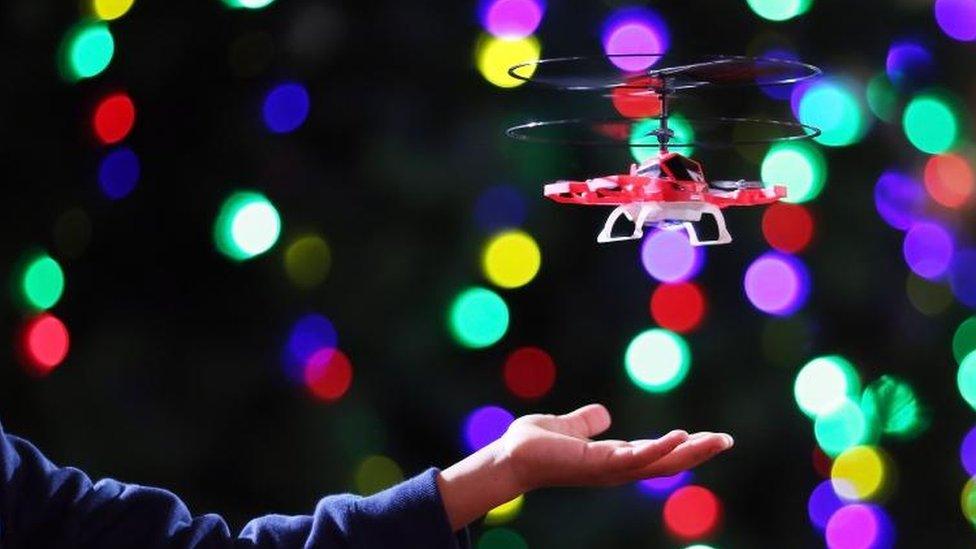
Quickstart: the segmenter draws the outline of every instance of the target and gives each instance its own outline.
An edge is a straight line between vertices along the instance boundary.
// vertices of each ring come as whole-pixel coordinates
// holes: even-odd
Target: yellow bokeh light
[[[497,234],[489,240],[485,247],[482,257],[482,268],[487,279],[497,286],[508,289],[521,287],[529,283],[537,274],[541,265],[541,254],[538,246],[533,238],[528,234],[519,230],[508,230]]]
[[[976,526],[976,477],[975,477],[966,482],[961,494],[960,501],[962,512],[968,521],[974,526]]]
[[[487,513],[484,521],[486,525],[500,525],[514,520],[520,512],[523,505],[524,496],[519,494],[516,498],[496,507]]]
[[[875,447],[862,445],[850,448],[841,453],[834,461],[831,470],[831,479],[835,492],[845,500],[861,500],[880,499],[885,491],[887,478],[889,474],[889,461],[881,449]]]
[[[507,73],[511,67],[518,64],[538,61],[541,53],[541,45],[537,38],[530,36],[515,40],[506,40],[485,34],[479,38],[475,48],[476,66],[484,78],[494,85],[504,88],[513,88],[526,82],[511,76]],[[530,77],[534,73],[535,65],[518,70],[520,76]]]
[[[295,240],[287,247],[284,258],[286,272],[290,280],[297,286],[304,288],[311,288],[321,283],[326,277],[331,266],[331,252],[327,243],[320,237],[316,235],[306,235]]]
[[[355,470],[354,481],[356,492],[365,495],[371,495],[397,484],[403,480],[403,474],[401,468],[390,458],[380,455],[372,455],[363,460]]]
[[[96,17],[103,20],[113,20],[121,17],[129,11],[135,0],[91,0],[91,8]]]

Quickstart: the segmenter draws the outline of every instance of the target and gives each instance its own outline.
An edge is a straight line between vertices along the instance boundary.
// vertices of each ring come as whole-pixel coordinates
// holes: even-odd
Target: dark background
[[[561,412],[591,401],[604,402],[615,415],[614,438],[643,436],[673,427],[730,431],[737,439],[735,450],[699,471],[696,481],[716,491],[726,507],[725,525],[713,542],[717,547],[816,547],[824,541],[806,517],[807,496],[821,479],[811,466],[812,428],[793,401],[795,371],[816,354],[841,353],[855,362],[867,382],[886,372],[910,381],[932,414],[931,429],[910,443],[885,443],[899,472],[896,492],[887,505],[902,545],[968,546],[974,534],[958,509],[965,474],[958,462],[958,444],[973,416],[956,391],[951,332],[970,312],[958,304],[935,318],[917,313],[906,297],[900,233],[884,225],[873,208],[872,185],[886,168],[918,172],[926,157],[908,144],[899,128],[876,121],[864,142],[848,148],[827,149],[829,176],[824,192],[810,207],[816,220],[816,241],[803,256],[814,278],[811,299],[794,320],[808,326],[809,337],[789,347],[790,360],[772,360],[762,349],[761,333],[775,321],[752,308],[741,289],[747,263],[768,249],[760,231],[760,209],[736,211],[728,216],[736,242],[709,250],[700,281],[710,303],[704,327],[687,337],[693,352],[692,372],[681,388],[661,397],[641,392],[625,377],[622,351],[636,333],[651,326],[647,303],[654,284],[640,265],[638,243],[598,246],[593,239],[605,212],[560,207],[540,198],[545,180],[616,172],[629,163],[627,151],[582,151],[511,143],[502,133],[511,122],[557,115],[607,115],[606,102],[524,89],[502,90],[489,85],[474,69],[473,48],[480,30],[474,2],[331,2],[279,0],[265,10],[228,10],[219,0],[137,1],[131,12],[111,25],[117,53],[105,74],[72,85],[59,78],[55,59],[62,36],[81,14],[75,3],[5,0],[0,8],[0,214],[4,220],[0,254],[6,275],[34,245],[49,250],[66,269],[66,293],[54,310],[72,332],[68,360],[46,378],[36,379],[19,368],[15,342],[24,314],[11,299],[0,310],[0,331],[10,340],[0,372],[0,415],[6,430],[29,438],[58,463],[76,465],[92,475],[169,488],[183,497],[194,513],[219,512],[237,529],[250,517],[268,512],[307,513],[324,493],[351,490],[354,467],[368,454],[387,454],[410,476],[430,465],[445,466],[464,455],[460,426],[477,406],[496,402],[516,413]],[[772,30],[789,39],[805,61],[865,80],[883,68],[888,46],[898,36],[924,39],[938,59],[938,82],[973,104],[972,46],[947,40],[937,27],[928,1],[818,1],[805,17],[781,25],[760,20],[742,1],[653,2],[669,25],[674,53],[744,53],[759,33]],[[527,288],[502,292],[513,314],[506,338],[488,350],[465,351],[450,339],[444,319],[451,299],[464,287],[483,283],[478,257],[487,236],[471,219],[479,192],[501,183],[516,185],[529,199],[525,226],[543,249],[542,271]],[[630,487],[606,490],[553,490],[530,494],[512,526],[534,547],[669,547],[658,503]],[[355,370],[351,391],[337,403],[323,404],[286,380],[280,365],[281,348],[294,319],[314,310],[330,317]],[[88,118],[95,101],[112,90],[127,90],[139,108],[136,128],[126,141],[139,155],[144,173],[134,193],[122,201],[109,201],[99,191],[95,173],[104,149],[92,138]],[[239,187],[264,191],[283,215],[283,237],[272,251],[249,262],[232,263],[215,251],[210,232],[222,198]],[[545,56],[599,52],[599,23],[620,3],[550,1],[539,36]],[[528,343],[550,351],[559,369],[554,391],[536,403],[524,403],[507,393],[500,374],[506,353]],[[332,249],[333,265],[327,282],[308,292],[291,286],[282,267],[284,245],[304,231],[320,231]],[[313,98],[309,121],[296,133],[272,136],[260,121],[260,102],[269,88],[284,79],[305,82]],[[59,216],[77,207],[91,219],[91,242],[77,258],[60,256],[52,231]],[[788,108],[751,89],[695,104],[713,116],[727,107],[789,117]],[[699,154],[710,173],[730,177],[757,177],[759,167],[732,151]],[[233,53],[242,38],[258,44],[242,61]]]

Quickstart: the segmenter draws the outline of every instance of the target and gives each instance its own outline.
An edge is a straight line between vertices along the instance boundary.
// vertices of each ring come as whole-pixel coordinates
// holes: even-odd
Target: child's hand
[[[517,419],[501,438],[442,472],[438,480],[448,517],[453,527],[458,529],[494,507],[532,489],[550,486],[609,486],[651,477],[671,475],[699,464],[732,446],[733,440],[728,434],[698,433],[690,435],[683,431],[673,431],[658,439],[629,441],[610,440],[594,441],[589,438],[604,432],[610,425],[610,416],[604,406],[593,404],[562,416],[546,415],[529,415]]]

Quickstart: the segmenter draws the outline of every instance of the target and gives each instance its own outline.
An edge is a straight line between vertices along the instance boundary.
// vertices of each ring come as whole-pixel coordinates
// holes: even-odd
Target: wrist
[[[495,441],[439,473],[437,480],[438,486],[447,516],[453,530],[459,530],[494,508],[513,499],[526,490],[520,481],[512,454],[499,441]]]

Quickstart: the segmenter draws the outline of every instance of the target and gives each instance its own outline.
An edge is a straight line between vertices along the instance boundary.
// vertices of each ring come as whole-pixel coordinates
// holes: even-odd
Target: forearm
[[[441,472],[437,479],[438,486],[449,522],[454,531],[460,530],[492,509],[515,498],[525,490],[517,482],[506,453],[501,450],[499,442],[495,441]]]

